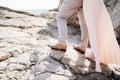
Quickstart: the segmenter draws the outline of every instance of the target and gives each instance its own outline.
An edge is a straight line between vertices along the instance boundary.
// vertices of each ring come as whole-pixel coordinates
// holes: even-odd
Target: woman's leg
[[[77,45],[73,47],[75,48],[80,51],[80,52],[85,53],[86,49],[87,49],[89,37],[88,32],[87,26],[85,20],[83,12],[83,7],[81,7],[78,11],[78,17],[81,30],[81,40],[80,45]]]
[[[58,43],[54,45],[52,45],[49,47],[56,48],[57,49],[59,45],[63,46],[61,45],[67,45],[67,40],[66,42],[67,38],[67,21],[68,17],[69,17],[74,13],[82,6],[83,2],[83,0],[64,0],[63,4],[62,4],[60,9],[59,10],[57,17],[58,32]]]
[[[82,5],[82,0],[64,0],[64,1],[58,13],[57,18],[58,32],[59,34],[58,39],[60,43],[66,44],[67,36],[67,21],[68,17],[69,17],[79,9]]]

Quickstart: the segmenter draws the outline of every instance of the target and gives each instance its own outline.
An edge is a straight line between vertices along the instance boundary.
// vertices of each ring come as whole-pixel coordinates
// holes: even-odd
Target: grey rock
[[[48,56],[43,55],[45,56],[40,57],[39,61],[37,63],[34,68],[33,67],[32,73],[38,74],[39,72],[39,74],[45,72],[49,72],[54,73],[58,71],[63,69],[63,65],[59,62],[55,61],[55,60]]]
[[[39,75],[33,80],[72,80],[64,76],[52,74],[53,73],[44,73]]]

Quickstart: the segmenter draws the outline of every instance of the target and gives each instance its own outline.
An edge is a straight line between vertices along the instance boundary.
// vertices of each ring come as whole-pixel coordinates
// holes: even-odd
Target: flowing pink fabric
[[[100,63],[109,64],[119,64],[120,66],[120,49],[116,39],[112,23],[108,12],[104,4],[103,0],[84,0],[83,5],[84,14],[87,26],[88,26],[88,30],[90,39],[91,46],[94,54],[97,54],[99,57]]]

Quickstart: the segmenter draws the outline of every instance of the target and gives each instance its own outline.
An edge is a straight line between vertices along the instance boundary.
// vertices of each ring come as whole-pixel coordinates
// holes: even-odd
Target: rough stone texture
[[[52,43],[56,43],[57,41],[57,35],[58,37],[57,31],[56,22],[54,18],[56,13],[57,12],[51,11],[49,11],[41,15],[34,16],[27,14],[23,12],[21,13],[17,11],[1,7],[3,8],[0,8],[0,35],[0,80],[120,80],[120,66],[114,65],[113,64],[106,66],[101,64],[103,73],[98,73],[94,72],[95,64],[94,62],[84,58],[82,54],[77,51],[73,49],[73,44],[79,44],[80,40],[80,35],[79,30],[80,29],[69,26],[68,29],[68,46],[69,46],[66,52],[63,51],[53,50],[49,47],[47,45]],[[21,24],[18,23],[21,22]],[[23,24],[22,25],[22,26],[19,25]],[[8,20],[11,19],[10,21]],[[5,23],[7,22],[8,24]]]
[[[102,69],[102,73],[98,73],[94,71],[95,67],[95,65],[94,61],[90,61],[90,60],[84,58],[82,54],[80,54],[77,50],[76,52],[73,48],[69,47],[71,49],[67,49],[70,51],[63,52],[65,51],[61,51],[51,50],[51,55],[49,56],[45,55],[41,56],[39,56],[38,61],[34,67],[32,69],[32,73],[34,76],[34,80],[60,80],[58,79],[63,80],[119,80],[120,78],[120,74],[119,70],[120,66],[111,64],[111,65],[106,66],[102,64],[101,65]],[[60,54],[60,58],[59,56]],[[57,52],[59,53],[56,53]]]
[[[25,14],[21,13],[23,14],[18,14],[17,11],[11,10],[7,8],[4,8],[0,6],[0,20],[1,18],[0,22],[0,26],[4,26],[9,27],[10,26],[20,28],[29,28],[37,26],[46,26],[46,22],[44,18],[40,17],[42,18],[39,17],[39,18],[32,16],[30,16],[24,13]],[[17,19],[17,23],[16,21]]]

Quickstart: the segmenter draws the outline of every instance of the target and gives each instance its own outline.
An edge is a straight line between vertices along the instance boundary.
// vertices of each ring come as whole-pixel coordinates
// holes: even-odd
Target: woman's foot
[[[92,51],[88,51],[90,52],[86,51],[85,55],[83,57],[90,60],[95,61],[95,57]]]
[[[92,61],[95,61],[96,64],[95,69],[96,72],[102,72],[99,60],[97,59],[95,59],[95,57],[92,51],[88,51],[90,52],[86,51],[85,55],[83,57]]]
[[[82,48],[78,45],[73,45],[73,47],[76,51],[77,50],[83,54],[87,51],[86,50]]]
[[[47,45],[53,49],[59,50],[66,51],[67,47],[67,45],[60,43],[56,43],[58,44]]]

